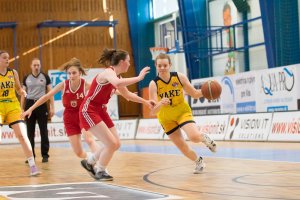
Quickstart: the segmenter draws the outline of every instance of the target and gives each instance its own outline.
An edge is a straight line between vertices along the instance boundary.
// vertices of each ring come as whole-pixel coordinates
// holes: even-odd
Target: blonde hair
[[[72,66],[76,67],[82,74],[83,75],[87,75],[85,70],[82,66],[82,65],[79,59],[74,57],[74,58],[71,59],[60,67],[62,71],[66,71]]]
[[[160,53],[155,59],[155,66],[157,64],[157,60],[160,59],[168,59],[170,65],[171,63],[172,65],[171,61],[170,56],[164,53]]]

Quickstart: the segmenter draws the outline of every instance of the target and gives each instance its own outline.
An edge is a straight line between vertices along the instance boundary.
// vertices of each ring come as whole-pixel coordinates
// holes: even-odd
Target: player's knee
[[[85,140],[86,143],[90,146],[93,144],[94,140],[94,139],[90,137],[86,137]]]
[[[192,134],[189,138],[191,142],[198,143],[202,141],[200,136],[195,134],[193,136]]]
[[[117,151],[120,147],[121,146],[120,141],[116,141],[114,142],[110,145],[110,149],[114,151]]]
[[[74,150],[75,155],[80,158],[84,158],[83,154],[84,154],[82,150]]]

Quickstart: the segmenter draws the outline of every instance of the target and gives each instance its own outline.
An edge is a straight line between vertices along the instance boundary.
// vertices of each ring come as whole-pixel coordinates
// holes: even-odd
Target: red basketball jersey
[[[65,85],[64,90],[62,95],[62,99],[63,105],[67,110],[71,109],[72,110],[79,110],[80,106],[83,101],[85,97],[85,80],[81,78],[79,87],[74,91],[73,92],[70,86],[70,80],[65,80]]]
[[[102,83],[98,83],[97,80],[97,75],[93,80],[87,96],[86,97],[84,101],[84,104],[89,105],[95,105],[95,106],[99,105],[103,105],[107,104],[109,100],[114,93],[116,89],[110,82]]]

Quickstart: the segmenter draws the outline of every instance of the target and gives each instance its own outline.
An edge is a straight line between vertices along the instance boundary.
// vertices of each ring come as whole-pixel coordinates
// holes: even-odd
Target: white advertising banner
[[[158,119],[140,119],[139,122],[136,135],[136,139],[163,139],[163,135],[164,133],[163,129],[158,121]]]
[[[62,122],[63,120],[63,114],[64,108],[62,104],[62,92],[58,92],[54,97],[55,110],[55,114],[54,115],[51,119],[52,122]],[[107,107],[107,111],[112,119],[114,120],[119,119],[118,108],[118,104],[117,95],[113,95],[110,100]],[[67,79],[67,74],[64,72],[57,70],[49,70],[48,73],[52,83],[52,87],[54,87],[61,82]],[[91,83],[94,77],[104,69],[96,68],[92,68],[87,71],[87,76],[82,77],[89,83]]]
[[[252,72],[248,72],[236,74],[235,77],[234,91],[235,91],[236,111],[236,113],[252,113],[256,112],[256,106],[255,91],[256,73],[257,72],[253,71]]]
[[[48,123],[48,130],[49,140],[50,142],[59,141],[68,141],[68,138],[65,132],[64,126],[63,123]],[[1,128],[2,132],[2,139],[1,143],[4,144],[18,143],[19,142],[14,133],[13,129],[12,129],[7,126],[4,126]],[[41,141],[40,132],[38,125],[36,125],[35,134],[35,140],[36,142],[40,142]]]
[[[272,121],[272,117],[273,113],[257,113],[255,114],[249,114],[231,115],[229,121],[228,127],[226,133],[225,140],[234,140],[255,141],[265,141],[267,140],[271,125]]]
[[[118,134],[121,140],[122,139],[134,139],[136,133],[137,125],[137,119],[133,119],[135,120],[119,120],[113,121],[117,130]]]
[[[229,117],[229,115],[212,115],[208,116],[198,116],[194,117],[194,119],[198,128],[200,132],[205,133],[209,135],[211,139],[218,140],[224,140],[228,123]]]
[[[257,75],[256,88],[257,88],[256,95],[256,112],[273,112],[278,111],[297,110],[297,94],[299,86],[296,83],[298,82],[298,78],[296,70],[300,67],[299,65],[290,65],[290,66],[274,68],[272,69],[262,70],[256,71]]]
[[[274,113],[270,133],[268,139],[270,141],[300,141],[300,113],[299,111],[297,112],[280,112]]]

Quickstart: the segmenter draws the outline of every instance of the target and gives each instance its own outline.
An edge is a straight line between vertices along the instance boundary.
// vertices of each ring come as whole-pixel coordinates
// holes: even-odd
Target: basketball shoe
[[[92,165],[88,163],[86,159],[85,159],[81,161],[81,166],[88,172],[91,177],[96,179],[95,174],[95,172]]]
[[[203,134],[204,141],[202,142],[211,150],[209,151],[216,152],[217,145],[216,145],[215,141],[210,138],[207,134]]]
[[[101,181],[112,181],[113,179],[114,178],[105,171],[97,171],[95,175],[95,179]]]
[[[202,157],[199,157],[196,161],[196,166],[194,170],[194,174],[199,174],[203,172],[205,165],[205,164]]]
[[[35,165],[34,165],[30,167],[30,176],[38,176],[40,173],[41,175],[41,173]]]

